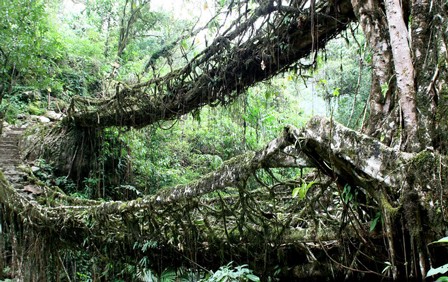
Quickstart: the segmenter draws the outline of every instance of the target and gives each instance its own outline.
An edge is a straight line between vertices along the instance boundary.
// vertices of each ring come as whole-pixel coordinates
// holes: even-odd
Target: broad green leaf
[[[332,95],[333,93],[333,97],[339,97],[340,93],[340,87],[338,87],[334,89]]]
[[[307,189],[310,189],[315,183],[315,181],[312,181],[307,184]]]
[[[173,270],[169,269],[165,269],[162,273],[160,279],[161,282],[172,282],[176,281],[176,272]]]
[[[442,238],[435,242],[436,243],[448,243],[448,237],[443,237],[445,238]]]
[[[372,221],[370,225],[370,232],[372,232],[375,228],[378,222],[378,221],[381,217],[381,213],[378,212],[375,217]]]
[[[247,274],[246,277],[248,279],[251,281],[258,282],[260,281],[260,278],[257,276],[253,274]]]
[[[426,276],[427,277],[432,276],[438,274],[446,274],[444,273],[448,272],[448,264],[446,264],[437,268],[431,268],[428,272]]]
[[[294,198],[296,198],[299,193],[301,187],[297,187],[293,189],[292,196]]]
[[[294,188],[293,192],[292,193],[292,197],[294,198],[298,196],[299,198],[299,200],[301,200],[305,199],[307,192],[313,185],[316,182],[312,181],[308,183],[305,182],[299,187]]]
[[[299,195],[299,199],[302,200],[304,199],[307,191],[307,186],[305,182],[300,188]]]

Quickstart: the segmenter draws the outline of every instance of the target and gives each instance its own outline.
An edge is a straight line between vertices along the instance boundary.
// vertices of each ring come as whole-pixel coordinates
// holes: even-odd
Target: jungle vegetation
[[[420,281],[447,281],[447,177],[447,74],[448,2],[441,0],[426,1],[370,0],[197,0],[173,1],[171,10],[169,1],[143,0],[13,0],[0,2],[0,116],[3,126],[0,148],[0,225],[0,278],[21,281]],[[13,136],[22,127],[18,135],[20,156],[12,152]],[[5,158],[8,151],[18,162]]]

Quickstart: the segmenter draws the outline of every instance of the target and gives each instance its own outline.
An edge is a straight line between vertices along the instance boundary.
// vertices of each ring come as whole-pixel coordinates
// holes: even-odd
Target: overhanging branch
[[[280,7],[274,5],[270,1],[265,5],[260,6],[248,20],[237,26],[226,34],[217,38],[206,50],[192,60],[183,68],[174,71],[161,78],[156,78],[138,85],[122,88],[113,98],[102,106],[92,107],[88,102],[74,105],[79,112],[73,110],[66,121],[73,121],[76,127],[145,126],[161,120],[173,119],[207,105],[225,104],[233,100],[249,86],[269,78],[289,68],[311,52],[312,45],[322,47],[356,18],[349,0],[343,0],[335,4],[331,1],[321,3],[316,9],[318,19],[315,37],[311,33],[312,29],[310,11],[306,10],[302,12],[294,8]],[[259,19],[263,24],[259,30],[252,30]],[[247,38],[248,30],[251,30],[252,37]],[[318,41],[313,43],[313,38]]]

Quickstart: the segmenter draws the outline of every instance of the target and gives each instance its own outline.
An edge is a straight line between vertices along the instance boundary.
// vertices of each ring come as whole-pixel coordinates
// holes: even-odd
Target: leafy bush
[[[39,103],[33,103],[28,105],[28,112],[33,115],[41,115],[45,113],[45,109],[43,109],[41,108]]]
[[[243,265],[234,267],[232,267],[232,261],[228,264],[220,267],[219,270],[214,273],[209,277],[205,279],[199,280],[202,282],[231,282],[248,281],[259,282],[260,278],[252,273],[252,270],[248,269],[247,265]]]

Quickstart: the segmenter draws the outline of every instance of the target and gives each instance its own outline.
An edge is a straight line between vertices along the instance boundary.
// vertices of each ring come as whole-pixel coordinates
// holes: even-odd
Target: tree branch
[[[157,78],[131,87],[131,89],[123,88],[118,95],[110,100],[113,106],[94,108],[90,108],[86,105],[77,104],[79,112],[70,114],[68,118],[78,127],[106,127],[116,125],[142,127],[158,121],[172,119],[195,110],[203,106],[229,103],[253,84],[265,80],[294,65],[299,59],[308,55],[313,43],[310,32],[311,26],[311,18],[305,12],[298,17],[295,9],[288,14],[284,7],[278,7],[270,5],[263,5],[244,23],[225,33],[225,36],[220,36],[202,53],[183,68],[174,71],[161,78]],[[318,7],[316,12],[320,14],[319,21],[320,26],[317,30],[318,46],[322,46],[346,27],[348,23],[355,19],[350,1],[346,0],[339,2],[338,6],[327,3]],[[268,15],[272,18],[257,35],[239,44],[238,36],[242,42],[246,31],[253,28],[252,23]]]

